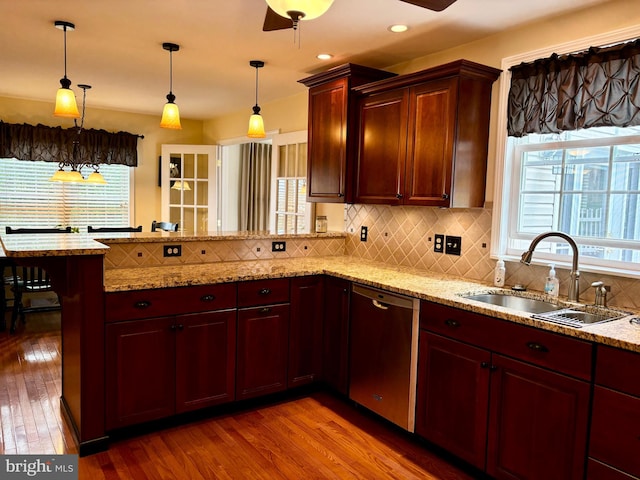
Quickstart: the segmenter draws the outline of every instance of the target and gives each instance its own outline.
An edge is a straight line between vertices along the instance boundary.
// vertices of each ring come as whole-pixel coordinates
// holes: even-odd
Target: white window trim
[[[640,25],[575,40],[570,42],[554,45],[508,57],[502,58],[501,67],[503,71],[500,82],[496,128],[497,135],[496,145],[491,244],[490,249],[490,257],[494,259],[500,258],[511,261],[520,261],[520,256],[507,255],[508,216],[503,213],[504,206],[509,204],[512,195],[510,182],[512,171],[505,159],[513,157],[514,151],[507,152],[508,145],[507,138],[507,113],[508,97],[511,81],[511,75],[510,68],[523,62],[529,62],[550,56],[554,53],[561,55],[584,50],[595,45],[608,45],[633,40],[640,36]],[[609,266],[587,265],[581,265],[580,270],[585,271],[603,273],[612,273],[633,278],[640,277],[640,273],[634,271],[614,269]],[[534,256],[533,264],[545,265],[550,262],[541,254]],[[555,263],[562,267],[571,267],[570,261]]]

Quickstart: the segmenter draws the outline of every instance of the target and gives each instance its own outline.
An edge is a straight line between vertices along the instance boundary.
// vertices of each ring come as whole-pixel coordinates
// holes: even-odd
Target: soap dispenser
[[[544,290],[546,294],[551,295],[549,296],[557,297],[559,293],[559,281],[556,276],[555,265],[553,264],[549,264],[550,269],[548,275],[546,279]]]
[[[505,265],[504,261],[500,258],[496,261],[496,265],[494,275],[494,286],[499,287],[503,287],[505,282],[505,276],[506,272]]]

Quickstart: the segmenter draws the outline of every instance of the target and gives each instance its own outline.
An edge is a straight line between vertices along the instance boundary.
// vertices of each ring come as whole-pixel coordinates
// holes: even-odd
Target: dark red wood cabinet
[[[291,279],[290,294],[289,352],[288,357],[288,377],[287,386],[290,388],[315,382],[320,377],[322,366],[322,344],[324,309],[324,276],[306,276],[304,277],[295,277]]]
[[[236,370],[236,400],[242,400],[281,391],[287,389],[289,321],[289,279],[273,279],[238,283],[237,359]]]
[[[447,207],[482,207],[484,202],[491,96],[492,83],[498,78],[500,70],[464,60],[460,60],[423,71],[370,83],[354,88],[361,96],[358,109],[358,146],[356,168],[354,175],[355,203],[374,203],[396,205],[417,205]]]
[[[599,480],[640,478],[640,457],[637,453],[640,449],[640,354],[605,346],[598,346],[596,364],[596,371],[592,413],[589,455],[588,480]]]
[[[353,64],[345,64],[299,81],[309,88],[307,190],[307,200],[311,202],[340,203],[353,202],[352,183],[352,162],[357,146],[356,138],[357,114],[356,96],[352,93],[352,87],[376,80],[390,77],[396,74]]]
[[[351,281],[326,275],[324,287],[324,314],[322,350],[322,378],[324,383],[336,391],[344,395],[348,395],[349,325],[350,291]]]
[[[416,432],[498,479],[563,480],[580,479],[584,477],[589,411],[592,349],[589,343],[449,307],[424,302],[421,306],[421,321],[416,418]]]
[[[111,323],[106,326],[106,385],[107,397],[106,422],[108,430],[144,422],[199,408],[234,401],[236,309],[223,311]]]

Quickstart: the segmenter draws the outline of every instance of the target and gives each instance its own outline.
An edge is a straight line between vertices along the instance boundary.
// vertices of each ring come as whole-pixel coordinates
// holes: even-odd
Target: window
[[[0,159],[0,222],[4,231],[4,226],[42,228],[51,228],[61,225],[78,228],[80,232],[86,232],[87,225],[120,227],[130,225],[130,167],[122,165],[101,165],[100,170],[107,181],[107,185],[95,185],[52,182],[48,181],[57,168],[56,163],[40,161],[24,161],[13,159]]]
[[[516,262],[535,236],[546,231],[563,231],[574,237],[580,249],[580,270],[606,272],[635,277],[640,276],[640,218],[638,201],[640,197],[640,127],[596,127],[565,131],[561,133],[531,134],[518,138],[506,136],[513,118],[508,113],[511,68],[551,56],[586,51],[593,45],[616,45],[630,40],[637,43],[640,27],[629,28],[506,58],[502,62],[503,75],[501,79],[497,131],[505,133],[498,136],[491,250],[492,257],[503,256]],[[571,261],[570,247],[563,240],[551,237],[536,247],[534,262],[569,265]],[[549,121],[545,108],[537,112],[525,111],[522,121]]]
[[[275,204],[275,214],[271,229],[275,233],[279,234],[292,233],[307,233],[311,230],[310,226],[312,214],[312,204],[306,202],[307,172],[307,131],[281,135],[275,137],[273,142],[274,152],[274,170],[275,184],[274,188],[275,194],[271,201]]]
[[[596,265],[607,265],[623,262],[626,269],[630,268],[629,261],[637,265],[631,268],[640,270],[640,212],[638,201],[640,197],[640,127],[618,128],[608,127],[542,135],[534,134],[518,139],[509,139],[513,146],[512,197],[508,236],[507,253],[515,255],[525,251],[534,236],[545,231],[562,231],[572,236],[578,244],[582,261]],[[551,238],[536,249],[547,258],[557,260],[559,255],[570,255],[567,243]]]

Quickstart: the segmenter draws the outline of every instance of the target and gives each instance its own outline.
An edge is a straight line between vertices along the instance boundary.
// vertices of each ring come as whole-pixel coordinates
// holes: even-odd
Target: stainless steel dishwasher
[[[417,364],[419,300],[364,286],[354,284],[352,288],[350,336],[350,373],[349,396],[352,400],[409,431],[414,432]]]

